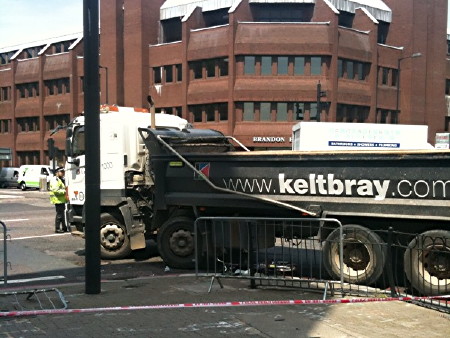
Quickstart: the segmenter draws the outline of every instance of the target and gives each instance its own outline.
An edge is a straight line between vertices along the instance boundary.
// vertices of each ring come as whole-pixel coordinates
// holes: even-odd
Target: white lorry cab
[[[151,114],[145,109],[138,109],[127,107],[109,106],[105,105],[100,108],[100,182],[102,213],[102,223],[100,227],[102,242],[102,258],[116,258],[126,256],[129,251],[129,247],[123,245],[122,241],[126,240],[125,230],[118,220],[127,220],[131,217],[125,209],[121,208],[131,196],[126,196],[126,190],[130,187],[143,185],[146,178],[145,170],[150,170],[147,163],[149,154],[137,128],[148,128],[151,124]],[[69,225],[74,226],[81,231],[84,204],[85,200],[85,116],[79,116],[70,123],[66,131],[66,152],[67,160],[65,168],[65,180],[67,188],[68,198],[67,218]],[[155,117],[155,129],[169,129],[176,130],[191,129],[189,122],[175,115],[157,113]]]
[[[331,122],[300,122],[293,126],[292,133],[292,150],[306,151],[363,150],[414,150],[433,149],[434,147],[428,143],[428,126],[424,125],[377,124],[371,123],[353,123]]]
[[[24,165],[20,166],[18,175],[17,182],[18,187],[25,191],[28,188],[35,188],[40,189],[40,182],[41,178],[45,178],[47,183],[47,187],[48,187],[50,180],[53,175],[53,173],[50,166],[46,165]]]

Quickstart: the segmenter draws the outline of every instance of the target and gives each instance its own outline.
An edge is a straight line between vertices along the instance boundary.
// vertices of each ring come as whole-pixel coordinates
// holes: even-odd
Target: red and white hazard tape
[[[42,310],[16,311],[0,312],[0,317],[15,317],[41,315],[58,314],[83,313],[121,311],[144,310],[167,309],[192,308],[209,308],[214,307],[218,308],[225,307],[235,307],[266,306],[287,305],[338,304],[359,303],[378,302],[401,301],[429,300],[433,299],[437,300],[450,301],[450,295],[438,296],[416,297],[412,296],[379,298],[365,298],[343,299],[315,300],[277,300],[255,301],[241,301],[221,302],[199,303],[162,304],[158,305],[132,306],[108,307],[89,308],[79,309],[64,309]]]

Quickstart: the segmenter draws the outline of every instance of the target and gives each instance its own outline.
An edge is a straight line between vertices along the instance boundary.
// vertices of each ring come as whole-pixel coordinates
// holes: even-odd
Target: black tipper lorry
[[[411,151],[365,151],[311,152],[277,151],[248,152],[236,151],[226,138],[214,131],[191,130],[184,132],[140,130],[150,154],[150,171],[154,184],[152,188],[153,227],[158,227],[158,246],[162,257],[167,264],[176,267],[192,267],[194,246],[187,255],[186,243],[193,243],[193,224],[196,217],[205,216],[297,217],[331,217],[340,220],[348,240],[358,241],[360,236],[379,243],[381,250],[367,247],[367,266],[374,265],[358,282],[373,283],[380,275],[386,262],[384,248],[385,239],[377,234],[373,230],[386,230],[392,226],[398,231],[425,235],[424,243],[411,243],[405,254],[405,271],[414,285],[414,280],[421,280],[415,286],[420,290],[450,290],[450,152],[433,150]],[[440,239],[438,248],[442,253],[425,258],[415,253],[418,245],[435,247],[436,238]],[[333,253],[323,254],[325,265],[332,275],[338,276],[339,267]],[[338,231],[320,231],[321,239],[336,239]],[[353,276],[349,273],[343,275],[347,281],[353,281]],[[326,244],[323,250],[332,250]],[[183,248],[177,247],[177,243],[182,243]],[[312,237],[319,234],[306,234]]]

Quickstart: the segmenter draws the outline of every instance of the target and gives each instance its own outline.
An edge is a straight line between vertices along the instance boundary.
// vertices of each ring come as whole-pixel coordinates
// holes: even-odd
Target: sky
[[[43,40],[83,31],[83,0],[0,0],[0,49],[12,46],[31,43],[35,41]],[[448,15],[448,21],[447,26],[450,27],[450,15]]]
[[[0,48],[18,45],[79,32],[83,32],[83,0],[0,0]]]

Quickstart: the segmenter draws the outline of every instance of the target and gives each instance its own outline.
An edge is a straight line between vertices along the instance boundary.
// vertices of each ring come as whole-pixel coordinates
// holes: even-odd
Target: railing
[[[3,235],[3,250],[2,248],[3,254],[3,278],[4,286],[8,285],[7,284],[7,268],[8,264],[7,255],[7,230],[6,226],[4,222],[0,221],[1,227],[2,225]]]
[[[342,296],[349,295],[381,297],[407,297],[420,298],[420,302],[450,312],[450,299],[446,295],[450,294],[450,236],[448,231],[432,230],[419,234],[397,232],[393,229],[374,231],[359,225],[342,225],[338,220],[323,218],[302,219],[211,217],[197,219],[194,229],[196,241],[196,275],[211,278],[210,291],[215,280],[222,286],[221,279],[232,278],[249,280],[251,288],[262,286],[279,286],[296,287],[323,292],[323,297],[334,296],[337,290]]]
[[[259,286],[287,286],[323,290],[325,298],[327,293],[334,294],[337,285],[343,290],[343,278],[331,279],[322,263],[322,245],[321,241],[313,237],[321,227],[340,230],[342,227],[339,221],[332,219],[312,219],[246,218],[215,218],[197,218],[194,229],[196,241],[196,275],[211,277],[211,286],[216,279],[221,285],[220,278],[228,278],[249,279],[251,288]],[[343,261],[342,252],[337,255],[338,264]]]

